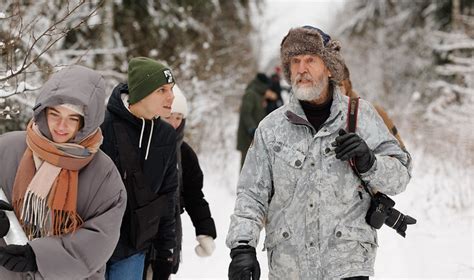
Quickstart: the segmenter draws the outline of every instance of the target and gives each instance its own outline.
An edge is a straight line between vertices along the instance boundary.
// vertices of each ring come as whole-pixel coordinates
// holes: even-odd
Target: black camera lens
[[[388,218],[385,220],[385,224],[390,227],[396,229],[397,233],[404,237],[406,236],[406,233],[407,225],[415,224],[417,220],[407,215],[405,215],[400,212],[397,209],[393,208],[390,211]]]

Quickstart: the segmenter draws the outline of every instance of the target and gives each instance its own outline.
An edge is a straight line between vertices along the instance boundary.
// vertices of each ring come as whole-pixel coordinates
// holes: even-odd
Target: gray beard
[[[300,100],[307,101],[311,101],[320,98],[323,91],[325,87],[325,83],[321,82],[320,82],[315,85],[308,87],[298,87],[297,85],[293,85],[293,90],[296,98]]]

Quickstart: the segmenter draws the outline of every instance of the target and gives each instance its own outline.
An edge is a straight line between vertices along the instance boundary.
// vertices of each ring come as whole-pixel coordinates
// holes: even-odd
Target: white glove
[[[199,235],[195,238],[199,243],[200,244],[195,247],[195,250],[196,254],[200,257],[206,257],[211,256],[211,255],[215,249],[215,244],[214,240],[211,236],[205,235]]]

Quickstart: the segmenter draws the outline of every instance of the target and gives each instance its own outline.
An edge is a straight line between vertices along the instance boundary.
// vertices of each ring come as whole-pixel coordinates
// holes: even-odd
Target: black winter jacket
[[[182,199],[184,208],[189,215],[194,226],[196,235],[205,235],[212,236],[215,240],[216,236],[216,230],[214,221],[212,218],[208,203],[204,198],[204,195],[202,191],[203,185],[203,174],[199,164],[197,156],[193,149],[184,141],[181,146],[181,161],[183,176]]]
[[[104,141],[101,148],[114,162],[124,178],[124,173],[120,167],[119,149],[114,131],[113,123],[120,122],[125,125],[131,142],[136,144],[136,148],[135,152],[138,153],[146,185],[150,187],[152,191],[160,195],[167,195],[168,205],[167,213],[161,219],[156,239],[153,243],[158,250],[166,250],[174,248],[176,244],[175,219],[176,193],[177,188],[176,133],[172,126],[158,118],[153,120],[143,120],[134,116],[125,106],[121,98],[121,94],[128,94],[128,88],[127,84],[119,84],[113,91],[108,103],[104,122],[101,126],[104,137]],[[111,260],[119,260],[125,258],[138,252],[131,245],[129,240],[128,225],[126,225],[130,212],[128,204],[122,224],[120,238]],[[142,138],[141,148],[139,148],[140,135],[143,127],[144,128]],[[153,121],[153,129],[151,143],[148,142]],[[149,152],[148,157],[145,161],[145,156],[149,144]]]

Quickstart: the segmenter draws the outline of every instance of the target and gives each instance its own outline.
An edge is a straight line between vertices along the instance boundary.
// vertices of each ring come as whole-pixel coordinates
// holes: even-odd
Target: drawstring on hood
[[[151,122],[151,128],[147,145],[147,147],[145,155],[145,160],[147,160],[151,143],[154,127],[154,119],[152,119]],[[141,148],[142,146],[143,137],[146,123],[146,120],[142,117],[139,118],[142,120],[142,126],[140,135],[139,139],[139,143],[138,147]],[[129,108],[129,101],[128,103],[129,95],[127,94],[121,94],[121,98],[124,106],[131,114],[131,112]]]
[[[145,160],[147,160],[149,152],[149,150],[152,138],[154,126],[154,120],[151,120],[151,128],[148,141],[145,157]],[[144,132],[145,124],[146,123],[144,118],[142,117],[141,116],[142,123],[142,127],[140,135],[139,146],[139,148],[141,148],[143,136]]]
[[[152,119],[151,124],[151,128],[148,142],[147,147],[146,153],[145,156],[145,160],[147,159],[149,152],[150,145],[152,138],[154,125],[154,121]]]
[[[142,141],[144,132],[145,124],[145,120],[142,116],[141,118],[142,122],[142,126],[139,140],[139,148],[141,148]]]

